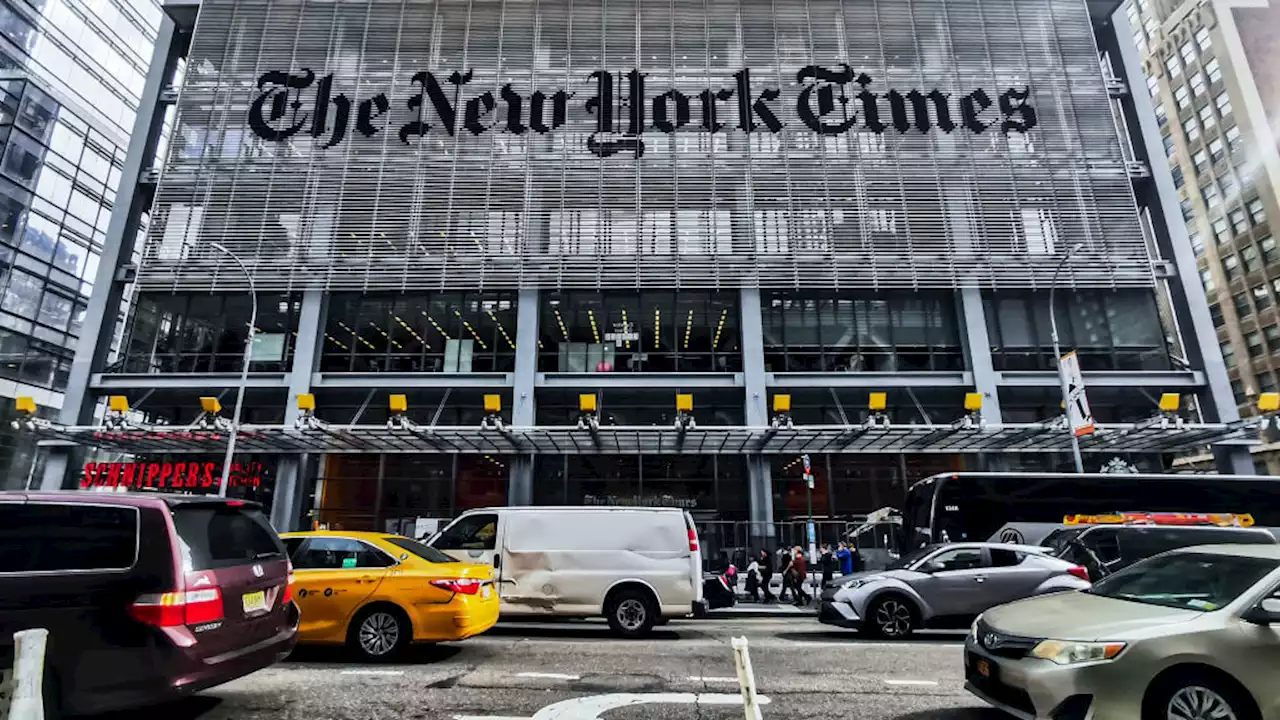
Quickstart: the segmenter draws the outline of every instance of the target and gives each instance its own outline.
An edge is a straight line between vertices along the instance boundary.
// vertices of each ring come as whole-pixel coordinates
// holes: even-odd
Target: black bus
[[[1258,527],[1280,528],[1280,477],[1189,474],[1049,474],[1012,472],[1008,473],[944,473],[924,479],[910,487],[903,512],[904,534],[909,547],[948,541],[986,541],[1007,523],[1062,523],[1065,515],[1133,512],[1235,513],[1252,515]]]

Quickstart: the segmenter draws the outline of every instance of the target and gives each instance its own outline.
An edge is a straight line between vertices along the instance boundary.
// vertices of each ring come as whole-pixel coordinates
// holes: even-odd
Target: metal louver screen
[[[332,289],[721,287],[918,288],[1046,286],[1067,247],[1083,243],[1057,282],[1078,287],[1150,286],[1151,271],[1084,0],[365,0],[203,0],[179,102],[176,130],[157,196],[139,282],[146,288],[245,290],[244,276],[208,243],[220,242],[244,259],[261,290]]]

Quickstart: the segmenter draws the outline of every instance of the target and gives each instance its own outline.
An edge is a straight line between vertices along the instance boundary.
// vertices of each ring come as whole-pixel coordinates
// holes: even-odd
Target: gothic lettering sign
[[[462,131],[477,136],[490,132],[547,134],[566,124],[571,102],[583,93],[561,89],[532,91],[526,98],[508,82],[496,92],[473,85],[474,72],[416,72],[408,82],[417,91],[404,99],[401,115],[412,119],[396,124],[387,93],[353,99],[335,89],[333,73],[320,78],[309,68],[297,72],[269,71],[256,78],[259,93],[248,108],[248,124],[259,138],[279,142],[301,134],[311,135],[324,149],[337,146],[349,137],[376,138],[380,133],[393,132],[404,146],[433,130],[452,136]],[[980,87],[958,97],[935,88],[873,91],[873,77],[843,64],[833,67],[810,65],[795,71],[795,116],[806,127],[821,136],[839,136],[856,129],[875,134],[940,131],[1027,133],[1038,124],[1029,86],[1010,87],[992,93]],[[590,152],[603,158],[627,150],[639,158],[645,154],[644,133],[652,131],[672,134],[687,126],[706,133],[753,132],[781,133],[785,124],[777,114],[784,90],[752,79],[751,69],[734,72],[735,86],[704,89],[695,95],[676,89],[654,92],[648,74],[634,69],[622,74],[596,69],[586,79],[591,85],[580,111],[594,117],[595,131],[585,139]],[[724,103],[737,102],[738,123],[731,127],[721,120]],[[301,92],[314,87],[314,98],[309,108]],[[625,108],[625,116],[614,117],[618,107]]]
[[[81,487],[114,487],[186,490],[201,489],[206,490],[218,488],[221,477],[222,464],[215,462],[106,462],[102,463],[88,463],[84,466]],[[228,483],[230,487],[247,486],[261,486],[263,468],[260,462],[232,463]]]
[[[712,0],[675,4],[640,0],[201,0],[139,270],[138,287],[145,291],[247,291],[250,282],[211,243],[220,243],[243,260],[258,292],[439,292],[544,288],[611,290],[715,288],[905,290],[969,288],[1151,288],[1151,266],[1087,6],[1079,0]],[[1063,264],[1065,249],[1083,243]]]

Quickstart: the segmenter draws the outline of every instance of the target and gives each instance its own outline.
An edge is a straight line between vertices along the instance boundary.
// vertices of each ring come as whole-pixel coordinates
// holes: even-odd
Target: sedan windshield
[[[1227,605],[1269,573],[1278,567],[1277,561],[1263,558],[1197,553],[1173,553],[1143,561],[1098,582],[1085,592],[1101,596],[1155,605],[1202,611],[1213,611]]]
[[[902,556],[897,560],[887,566],[887,569],[893,570],[907,568],[921,559],[937,550],[941,545],[927,545],[917,549]]]
[[[437,549],[404,537],[387,537],[387,541],[394,545],[432,563],[449,563],[456,562],[453,558]]]

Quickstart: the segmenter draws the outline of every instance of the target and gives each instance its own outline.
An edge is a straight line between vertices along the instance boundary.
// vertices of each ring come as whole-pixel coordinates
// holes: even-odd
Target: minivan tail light
[[[1068,568],[1068,573],[1084,581],[1090,581],[1089,573],[1086,567],[1076,565]]]
[[[687,531],[689,545],[689,549],[691,552],[695,552],[699,550],[696,529],[690,528]]]
[[[130,615],[139,622],[158,627],[173,627],[198,624],[222,620],[224,616],[221,592],[216,586],[193,591],[152,594],[143,594],[130,607]]]
[[[460,578],[458,579],[439,579],[431,581],[431,585],[456,594],[471,595],[475,595],[479,592],[482,585],[481,581],[469,578]]]
[[[287,560],[287,579],[283,594],[282,604],[287,603],[293,600],[293,585],[295,580],[294,569],[291,560]]]

